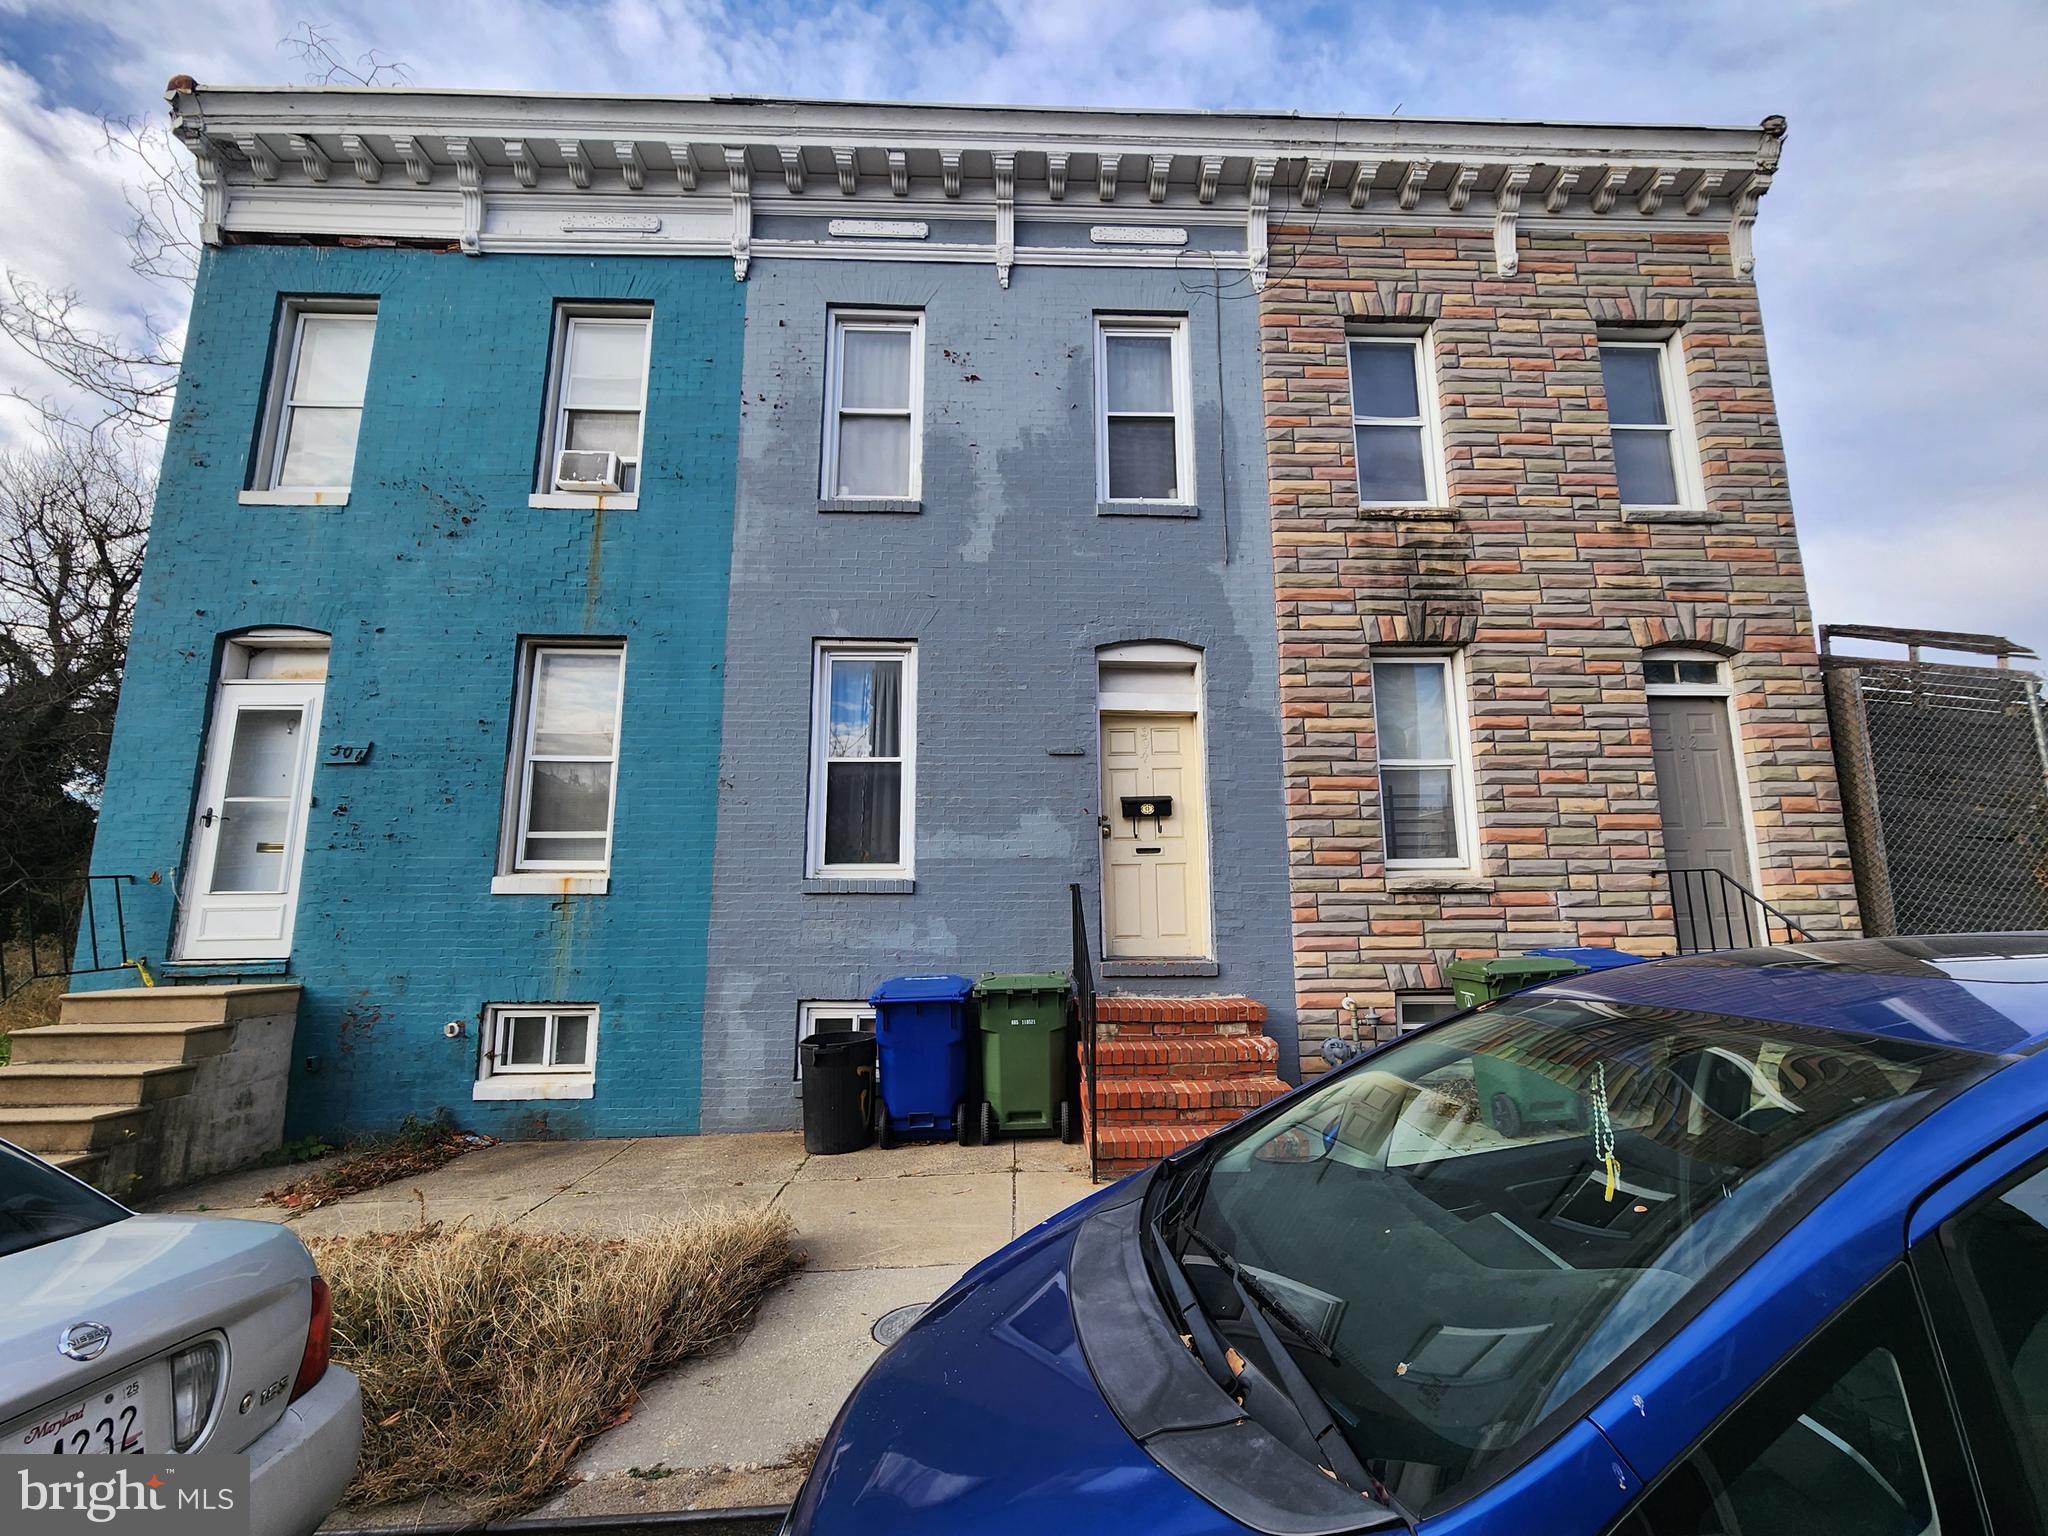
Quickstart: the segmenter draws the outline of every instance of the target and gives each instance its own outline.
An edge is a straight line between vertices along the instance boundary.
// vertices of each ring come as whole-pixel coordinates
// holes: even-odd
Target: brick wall
[[[201,268],[111,756],[93,868],[147,878],[125,895],[130,944],[160,970],[169,945],[222,635],[256,625],[296,626],[332,636],[320,741],[371,745],[363,765],[316,767],[291,965],[304,986],[290,1079],[287,1136],[383,1129],[446,1105],[461,1123],[503,1135],[686,1132],[696,1127],[744,294],[725,260],[441,255],[424,251],[247,246],[208,250]],[[520,636],[623,636],[627,650],[611,888],[606,896],[492,895]],[[380,306],[350,495],[345,507],[240,506],[281,297],[375,294]],[[608,512],[530,508],[556,300],[640,300],[654,313],[640,507]],[[474,1104],[479,1012],[488,1001],[594,1002],[601,1009],[594,1099]]]
[[[1524,231],[1519,275],[1498,278],[1488,228],[1275,226],[1270,279],[1260,305],[1297,987],[1304,1064],[1334,1027],[1345,994],[1390,1020],[1396,992],[1441,988],[1449,960],[1561,943],[1609,944],[1652,955],[1675,947],[1641,660],[1646,646],[1687,643],[1726,656],[1763,896],[1819,936],[1856,930],[1857,911],[1755,286],[1731,275],[1725,236],[1548,223]],[[1466,661],[1480,864],[1472,877],[1389,876],[1383,861],[1369,667],[1374,649],[1430,643],[1461,648]],[[1428,324],[1440,396],[1449,507],[1401,516],[1360,512],[1349,426],[1347,327]],[[1597,352],[1598,331],[1617,326],[1679,331],[1706,487],[1707,515],[1622,514]]]

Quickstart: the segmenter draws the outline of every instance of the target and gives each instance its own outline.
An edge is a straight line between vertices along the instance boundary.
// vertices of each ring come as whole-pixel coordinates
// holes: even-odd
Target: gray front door
[[[1652,742],[1668,868],[1672,873],[1674,916],[1681,944],[1687,950],[1726,948],[1766,941],[1761,914],[1747,897],[1705,871],[1720,871],[1745,891],[1754,890],[1728,704],[1725,696],[1652,696],[1648,699]]]

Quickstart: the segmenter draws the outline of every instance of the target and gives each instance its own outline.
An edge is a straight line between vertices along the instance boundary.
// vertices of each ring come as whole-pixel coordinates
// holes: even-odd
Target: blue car
[[[1695,957],[1605,971],[1511,997],[1394,1040],[1032,1231],[970,1271],[879,1359],[840,1412],[786,1527],[802,1536],[1260,1532],[1280,1536],[1389,1531],[1646,1536],[2040,1536],[2048,1527],[2048,1028],[2048,935],[1822,943]]]

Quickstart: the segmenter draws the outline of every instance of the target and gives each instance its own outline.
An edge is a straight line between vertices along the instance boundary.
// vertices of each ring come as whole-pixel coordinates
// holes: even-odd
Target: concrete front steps
[[[1113,995],[1096,998],[1099,1129],[1097,1166],[1104,1177],[1119,1177],[1150,1165],[1287,1091],[1277,1074],[1277,1045],[1261,1032],[1267,1009],[1250,998]],[[1090,1128],[1090,1095],[1084,1054],[1081,1099],[1084,1130]]]
[[[0,1070],[0,1136],[120,1198],[128,1198],[246,1161],[258,1141],[274,1146],[281,1131],[283,1076],[289,1062],[299,988],[291,984],[164,986],[66,994],[57,1024],[15,1032],[10,1064]]]

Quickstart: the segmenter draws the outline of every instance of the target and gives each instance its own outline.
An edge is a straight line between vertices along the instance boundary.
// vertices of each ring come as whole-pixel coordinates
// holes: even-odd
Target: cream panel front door
[[[1104,931],[1106,956],[1119,959],[1208,958],[1211,953],[1207,812],[1200,738],[1195,716],[1108,714],[1101,716],[1102,812],[1110,827],[1104,843]],[[1133,820],[1121,814],[1124,797],[1171,796],[1171,815]]]
[[[178,957],[187,960],[281,958],[289,956],[305,835],[308,796],[323,693],[319,682],[227,681],[221,684],[205,762],[178,945]]]

